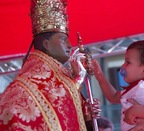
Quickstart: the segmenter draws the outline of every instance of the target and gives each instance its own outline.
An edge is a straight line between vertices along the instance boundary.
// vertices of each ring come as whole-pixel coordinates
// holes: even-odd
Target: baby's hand
[[[130,131],[144,131],[144,119],[138,118],[136,120],[137,125],[129,130]]]
[[[136,120],[138,116],[135,115],[138,113],[136,113],[138,110],[140,104],[138,103],[133,99],[128,99],[127,101],[131,103],[133,106],[132,106],[125,111],[124,114],[125,116],[124,121],[129,124],[136,124]]]

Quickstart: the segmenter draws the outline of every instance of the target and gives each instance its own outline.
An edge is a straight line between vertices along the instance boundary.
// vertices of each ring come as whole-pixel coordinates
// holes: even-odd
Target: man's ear
[[[43,39],[42,45],[43,43],[43,47],[47,50],[50,48],[48,48],[49,44],[49,42],[46,38],[44,41]]]

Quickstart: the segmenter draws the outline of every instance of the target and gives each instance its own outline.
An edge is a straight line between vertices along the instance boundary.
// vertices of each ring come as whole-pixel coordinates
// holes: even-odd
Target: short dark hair
[[[101,117],[97,119],[98,128],[104,128],[102,129],[111,128],[113,130],[114,129],[113,124],[109,119],[104,117]]]
[[[48,39],[57,32],[44,32],[46,33],[41,33],[37,35],[34,37],[32,42],[30,46],[26,55],[23,60],[23,65],[27,59],[32,48],[34,45],[34,49],[41,50],[39,51],[46,52],[46,49],[44,48],[42,43],[44,39]]]
[[[140,55],[140,60],[142,65],[143,64],[144,66],[144,40],[142,40],[134,42],[128,46],[127,50],[132,49],[137,49]]]
[[[39,50],[43,51],[43,45],[42,44],[43,40],[47,39],[51,39],[49,38],[54,35],[56,32],[44,32],[46,33],[41,33],[34,37],[33,42],[34,48]]]

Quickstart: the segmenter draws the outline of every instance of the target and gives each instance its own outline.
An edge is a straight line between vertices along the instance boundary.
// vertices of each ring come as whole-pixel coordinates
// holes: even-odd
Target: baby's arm
[[[136,124],[137,119],[140,118],[144,119],[144,105],[141,105],[138,103],[133,99],[128,99],[128,102],[132,103],[134,105],[129,108],[124,112],[125,116],[124,121],[128,123],[129,124]]]
[[[120,103],[120,92],[116,91],[116,90],[107,79],[103,73],[99,64],[96,60],[93,60],[92,63],[92,67],[91,67],[97,80],[98,81],[100,86],[102,90],[102,91],[106,97],[111,103],[116,103],[114,104]]]

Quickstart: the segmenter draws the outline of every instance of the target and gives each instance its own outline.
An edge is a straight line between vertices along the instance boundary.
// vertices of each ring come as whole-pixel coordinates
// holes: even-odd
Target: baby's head
[[[101,117],[97,119],[97,122],[99,131],[114,131],[114,126],[111,120],[107,118],[103,117]]]
[[[130,84],[131,83],[139,80],[144,79],[144,40],[142,41],[140,41],[134,42],[128,46],[128,47],[125,54],[125,60],[124,64],[123,64],[121,69],[120,72],[126,82]]]
[[[144,40],[140,40],[142,41],[138,41],[134,42],[128,46],[127,50],[132,49],[137,49],[140,55],[140,60],[142,65],[144,65]]]

